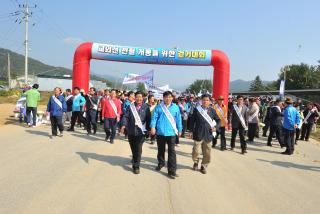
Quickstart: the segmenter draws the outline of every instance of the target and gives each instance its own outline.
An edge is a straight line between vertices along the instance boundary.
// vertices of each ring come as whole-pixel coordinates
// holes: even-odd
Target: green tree
[[[316,89],[320,88],[320,61],[318,61],[318,65],[309,65],[304,63],[298,64],[287,65],[281,68],[277,80],[267,85],[266,90],[279,90],[281,80],[285,79],[285,90],[311,89]],[[311,95],[305,94],[307,95],[301,95],[301,98],[312,101],[320,101],[320,95]]]
[[[249,91],[263,91],[265,88],[259,75],[257,76],[256,77],[252,82],[251,82]]]
[[[276,84],[277,88],[279,88],[280,83],[284,78],[284,74],[285,76],[285,89],[291,90],[300,89],[310,89],[319,88],[320,86],[320,65],[315,66],[306,64],[302,63],[298,65],[295,64],[289,65],[284,66],[280,71],[279,77]]]
[[[206,80],[207,79],[203,80],[196,80],[188,87],[187,91],[192,92],[190,93],[199,94],[197,93],[201,92],[203,93],[207,91],[211,92],[212,90],[212,82],[210,80]]]
[[[146,91],[146,89],[144,83],[138,83],[136,87],[137,91],[147,92]]]

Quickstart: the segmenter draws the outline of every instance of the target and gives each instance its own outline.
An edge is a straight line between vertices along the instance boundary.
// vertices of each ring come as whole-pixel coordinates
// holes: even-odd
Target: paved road
[[[253,145],[249,146],[248,154],[244,156],[240,154],[239,144],[235,151],[212,150],[212,162],[208,169],[207,175],[192,171],[191,151],[192,145],[190,140],[182,140],[181,146],[177,148],[178,170],[180,177],[175,180],[170,180],[166,177],[165,170],[161,173],[153,171],[156,164],[156,145],[145,144],[143,148],[143,158],[140,175],[135,175],[131,172],[130,163],[130,150],[127,142],[119,139],[112,145],[103,141],[104,137],[102,131],[96,136],[87,136],[80,130],[74,133],[66,133],[63,138],[49,139],[50,127],[46,126],[28,129],[15,124],[10,124],[0,127],[0,213],[127,213],[161,213],[165,214],[172,213],[256,213],[319,213],[320,205],[320,145],[314,142],[301,142],[298,147],[294,156],[284,156],[279,154],[282,150],[276,145],[271,148],[265,146],[265,139],[261,139]]]

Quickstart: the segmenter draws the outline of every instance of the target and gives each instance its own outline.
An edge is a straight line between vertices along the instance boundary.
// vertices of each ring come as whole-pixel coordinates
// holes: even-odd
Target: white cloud
[[[80,38],[70,37],[66,37],[68,38],[64,38],[63,41],[65,44],[74,45],[78,45],[84,41]]]

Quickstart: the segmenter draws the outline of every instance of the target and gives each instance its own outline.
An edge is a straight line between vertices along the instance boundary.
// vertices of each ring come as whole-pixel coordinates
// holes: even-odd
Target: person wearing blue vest
[[[50,112],[50,117],[52,132],[52,136],[57,136],[57,128],[59,129],[60,135],[58,136],[62,137],[64,128],[62,120],[63,115],[66,113],[67,109],[67,107],[65,99],[63,95],[62,96],[62,92],[61,88],[57,87],[54,90],[54,95],[50,97],[50,98],[47,105],[47,112]]]
[[[165,166],[165,156],[166,144],[168,144],[168,162],[167,166],[168,170],[168,178],[174,179],[178,176],[176,173],[177,163],[176,159],[175,144],[176,136],[181,136],[182,129],[182,125],[180,109],[176,104],[172,103],[173,97],[172,92],[168,91],[163,93],[163,102],[157,106],[153,113],[150,126],[151,128],[151,135],[157,134],[157,141],[158,153],[157,157],[158,161],[158,165],[156,168],[157,172],[161,170],[161,168]]]
[[[300,122],[300,116],[298,111],[293,106],[293,101],[291,98],[287,98],[285,102],[284,118],[283,125],[284,143],[286,146],[286,150],[280,154],[288,155],[292,155],[294,151],[294,138],[295,130]]]
[[[74,95],[73,99],[72,112],[71,125],[69,129],[66,131],[74,131],[74,127],[77,120],[78,120],[86,126],[84,127],[87,127],[87,123],[85,118],[83,117],[81,109],[83,108],[86,102],[84,97],[80,94],[80,89],[79,87],[75,87],[74,90]]]

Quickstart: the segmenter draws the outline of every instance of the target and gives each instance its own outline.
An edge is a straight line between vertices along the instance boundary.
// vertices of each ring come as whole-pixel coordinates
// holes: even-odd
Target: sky
[[[73,54],[78,45],[85,41],[141,47],[154,47],[188,49],[214,49],[221,50],[227,54],[231,63],[231,80],[241,79],[246,80],[253,80],[257,74],[264,80],[277,80],[281,67],[287,64],[300,63],[316,64],[320,58],[319,54],[320,46],[319,40],[320,36],[320,0],[219,0],[163,0],[159,1],[143,0],[118,0],[114,1],[104,0],[61,0],[29,0],[29,5],[37,4],[30,22],[29,34],[30,48],[30,57],[51,65],[72,68]],[[126,73],[144,74],[154,68],[155,72],[155,85],[169,84],[172,88],[189,85],[196,79],[212,79],[212,67],[194,67],[134,64],[91,60],[91,72],[121,77]],[[9,13],[19,10],[18,3],[23,4],[26,0],[0,0],[0,46],[24,54],[24,24],[15,23],[15,17],[6,17]]]

